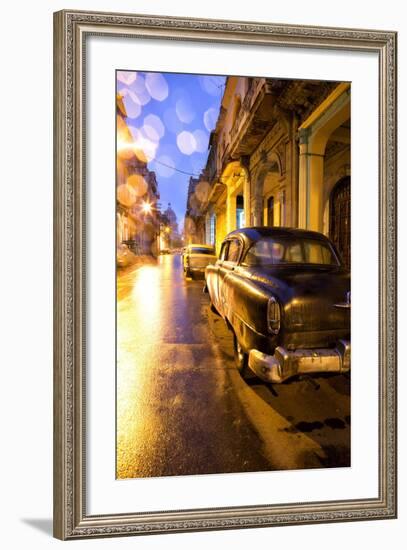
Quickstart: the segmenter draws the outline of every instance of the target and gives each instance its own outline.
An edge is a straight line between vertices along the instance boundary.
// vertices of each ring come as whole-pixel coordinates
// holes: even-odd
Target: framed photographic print
[[[54,53],[54,269],[54,535],[61,539],[396,518],[396,32],[343,29],[71,11],[54,13]]]

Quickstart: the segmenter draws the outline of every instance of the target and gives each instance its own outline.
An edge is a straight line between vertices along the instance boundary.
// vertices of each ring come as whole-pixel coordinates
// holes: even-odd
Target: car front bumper
[[[249,354],[248,363],[251,370],[262,380],[273,383],[281,383],[290,378],[299,374],[334,373],[344,373],[350,371],[350,342],[346,340],[339,340],[335,348],[303,349],[298,349],[294,351],[289,351],[282,347],[276,347],[274,355],[269,355],[255,349],[251,350]]]

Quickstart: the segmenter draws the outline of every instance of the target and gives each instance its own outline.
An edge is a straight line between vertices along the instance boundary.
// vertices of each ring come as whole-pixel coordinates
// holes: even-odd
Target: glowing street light
[[[150,203],[146,202],[144,202],[141,207],[143,212],[146,214],[148,214],[152,212],[152,205]]]

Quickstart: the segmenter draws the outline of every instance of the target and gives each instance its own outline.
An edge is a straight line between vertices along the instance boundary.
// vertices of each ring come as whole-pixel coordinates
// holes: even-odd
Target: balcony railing
[[[239,111],[232,127],[229,133],[230,139],[230,143],[234,143],[233,142],[239,132],[242,122],[247,116],[249,114],[257,96],[262,86],[265,82],[263,78],[251,78],[250,81],[249,87],[244,97]]]

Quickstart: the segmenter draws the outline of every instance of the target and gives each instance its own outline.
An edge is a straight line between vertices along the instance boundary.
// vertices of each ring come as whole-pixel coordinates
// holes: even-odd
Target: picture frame
[[[396,96],[396,32],[386,31],[317,27],[183,18],[64,10],[54,14],[54,536],[62,540],[82,538],[275,526],[395,518],[397,514],[397,475],[396,408],[397,404],[396,291]],[[87,167],[86,162],[86,110],[87,40],[93,36],[108,36],[122,40],[140,37],[159,41],[210,43],[214,47],[230,43],[238,47],[258,46],[352,52],[366,52],[376,55],[378,65],[379,129],[378,138],[378,191],[377,201],[379,225],[377,239],[379,251],[377,266],[379,285],[377,299],[379,312],[378,325],[378,404],[377,493],[376,497],[307,502],[265,503],[219,507],[215,505],[200,508],[159,511],[118,512],[114,510],[107,514],[90,514],[87,509],[88,443],[87,415],[89,382],[86,369],[87,319],[87,210],[91,199],[86,192]]]

